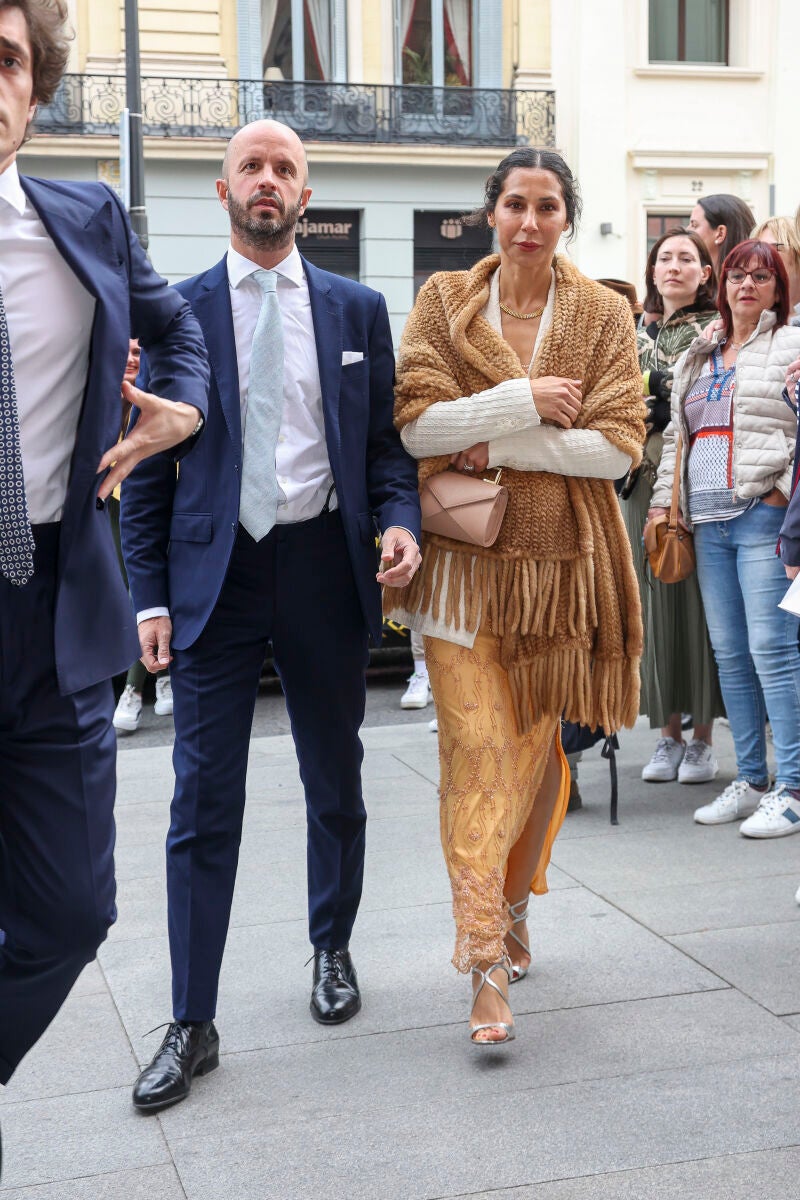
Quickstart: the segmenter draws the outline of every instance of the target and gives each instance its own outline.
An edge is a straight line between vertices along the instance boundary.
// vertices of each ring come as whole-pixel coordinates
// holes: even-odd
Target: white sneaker
[[[171,715],[173,712],[173,699],[170,676],[168,675],[156,679],[155,688],[155,695],[154,714],[161,716]]]
[[[438,733],[438,718],[434,717],[433,719],[429,721],[428,726],[429,731],[433,733]]]
[[[678,770],[678,782],[682,784],[691,784],[711,781],[716,778],[719,770],[719,763],[713,753],[712,747],[700,739],[693,739],[688,745]]]
[[[401,709],[420,709],[426,707],[432,699],[432,695],[427,674],[422,674],[414,672],[408,679],[408,686],[400,701]]]
[[[795,895],[795,902],[800,905],[800,889],[799,887]]]
[[[676,741],[670,737],[662,737],[658,742],[651,759],[642,770],[642,779],[647,782],[667,782],[675,780],[686,749],[685,743]]]
[[[713,802],[697,809],[694,814],[694,822],[706,825],[713,825],[731,822],[750,816],[759,805],[766,793],[760,792],[744,780],[733,780]]]
[[[140,723],[142,710],[142,698],[141,693],[137,692],[132,684],[128,684],[120,697],[112,719],[113,726],[118,732],[132,733],[136,731]]]
[[[787,788],[785,784],[780,784],[762,795],[757,809],[740,828],[740,833],[747,837],[760,838],[782,837],[800,831],[800,801]]]

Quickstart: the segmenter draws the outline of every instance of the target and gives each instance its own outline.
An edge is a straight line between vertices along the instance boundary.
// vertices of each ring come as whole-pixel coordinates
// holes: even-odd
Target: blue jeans
[[[698,576],[710,637],[718,667],[720,683],[736,750],[738,777],[760,787],[768,782],[765,723],[767,713],[772,727],[776,766],[776,781],[794,789],[800,787],[800,654],[798,650],[798,619],[778,607],[789,582],[775,548],[786,509],[761,503],[731,521],[697,524],[694,529]]]

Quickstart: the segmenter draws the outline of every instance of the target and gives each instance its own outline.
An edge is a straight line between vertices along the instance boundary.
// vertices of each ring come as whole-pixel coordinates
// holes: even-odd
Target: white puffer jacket
[[[776,486],[788,500],[791,493],[792,468],[798,420],[782,398],[786,367],[800,356],[800,328],[786,325],[774,330],[776,314],[769,310],[762,313],[757,328],[742,346],[737,358],[733,427],[733,469],[736,498],[748,499],[765,495]],[[675,364],[671,400],[671,421],[664,432],[664,446],[651,502],[652,507],[669,507],[675,467],[676,428],[682,431],[682,451],[680,501],[681,512],[689,526],[686,481],[689,435],[685,420],[683,401],[691,386],[702,373],[715,344],[699,336]]]

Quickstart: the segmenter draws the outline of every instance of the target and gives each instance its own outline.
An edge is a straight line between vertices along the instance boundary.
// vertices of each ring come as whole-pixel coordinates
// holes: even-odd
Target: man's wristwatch
[[[203,428],[205,423],[205,419],[201,414],[195,427],[190,435],[192,438],[196,437]]]

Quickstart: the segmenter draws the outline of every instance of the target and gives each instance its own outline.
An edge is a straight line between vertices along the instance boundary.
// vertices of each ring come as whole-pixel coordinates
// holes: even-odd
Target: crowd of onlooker
[[[737,776],[714,801],[695,810],[695,821],[709,825],[741,820],[742,835],[758,838],[783,836],[800,828],[800,661],[797,617],[779,607],[793,570],[777,553],[782,528],[790,519],[797,420],[792,400],[800,342],[800,244],[796,220],[777,216],[757,226],[745,204],[732,196],[713,196],[695,206],[688,229],[668,230],[654,245],[647,261],[645,310],[638,333],[644,392],[648,406],[648,434],[643,465],[621,487],[621,501],[636,560],[645,621],[641,709],[661,735],[642,773],[644,781],[708,782],[719,772],[713,748],[713,720],[726,715],[735,744]],[[679,583],[664,584],[651,576],[641,546],[644,523],[669,509],[676,473],[679,486],[679,521],[693,533],[697,570]],[[771,727],[776,767],[772,780],[767,767],[767,721]],[[686,714],[691,714],[692,740],[682,738]]]

